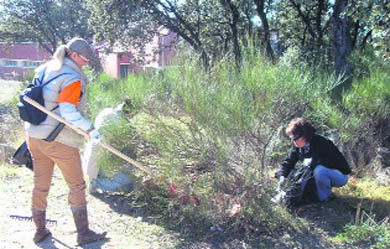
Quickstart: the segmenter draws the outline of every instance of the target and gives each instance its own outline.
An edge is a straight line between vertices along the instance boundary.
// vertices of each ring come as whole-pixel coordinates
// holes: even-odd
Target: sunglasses
[[[301,138],[303,136],[299,135],[295,135],[297,136],[290,136],[291,141],[295,141],[294,142]]]
[[[78,54],[80,58],[87,62],[91,61],[90,60],[81,54]]]

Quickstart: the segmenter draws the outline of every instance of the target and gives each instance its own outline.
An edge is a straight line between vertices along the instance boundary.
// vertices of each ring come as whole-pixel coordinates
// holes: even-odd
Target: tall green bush
[[[164,194],[159,200],[165,202],[162,211],[176,218],[183,214],[188,220],[197,217],[203,221],[221,225],[231,223],[238,227],[249,224],[264,226],[272,230],[282,225],[288,215],[282,215],[268,203],[273,193],[274,183],[270,175],[270,169],[274,169],[289,143],[283,134],[284,127],[290,119],[305,114],[310,115],[315,102],[323,97],[334,82],[327,77],[319,77],[317,72],[306,69],[295,69],[284,64],[271,65],[253,52],[249,50],[245,52],[242,69],[238,72],[229,58],[220,62],[207,72],[203,71],[193,60],[185,60],[178,66],[165,69],[151,75],[132,75],[126,80],[115,80],[102,76],[90,86],[92,116],[96,114],[98,109],[107,106],[112,106],[129,97],[138,113],[130,119],[137,135],[132,143],[137,160],[150,167],[160,178],[154,181],[154,186],[165,190],[157,193]],[[173,184],[178,188],[167,196],[168,189]],[[231,217],[235,208],[239,210]],[[122,149],[126,149],[126,144],[122,144]],[[145,185],[138,188],[145,190]]]

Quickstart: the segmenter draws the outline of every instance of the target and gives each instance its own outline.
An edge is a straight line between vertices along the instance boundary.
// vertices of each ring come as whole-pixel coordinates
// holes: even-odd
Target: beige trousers
[[[49,142],[39,139],[28,137],[27,143],[33,159],[34,175],[34,186],[32,196],[32,208],[40,210],[45,210],[47,207],[47,198],[49,191],[55,163],[59,168],[69,188],[68,201],[72,208],[76,208],[85,207],[87,203],[85,191],[86,187],[83,175],[79,150],[75,148],[55,141]]]

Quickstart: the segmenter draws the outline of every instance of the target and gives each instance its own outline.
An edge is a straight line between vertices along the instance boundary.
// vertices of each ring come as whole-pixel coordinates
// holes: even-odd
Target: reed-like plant
[[[345,93],[345,100],[343,106],[331,100],[329,93],[340,81],[316,68],[308,68],[302,65],[297,68],[283,61],[275,65],[266,61],[249,49],[243,52],[242,66],[239,71],[228,57],[206,72],[193,60],[185,59],[177,66],[169,67],[150,74],[132,74],[125,80],[115,80],[103,75],[89,87],[91,112],[94,117],[102,107],[113,106],[127,100],[132,103],[131,115],[126,116],[131,126],[122,125],[116,134],[109,139],[123,150],[132,151],[138,160],[153,170],[155,174],[162,176],[145,185],[141,184],[138,189],[148,193],[142,199],[142,192],[137,192],[137,198],[151,201],[150,192],[159,195],[158,208],[165,207],[161,211],[179,223],[186,219],[196,220],[219,225],[232,224],[236,227],[264,226],[268,229],[274,229],[281,226],[288,218],[268,203],[273,192],[275,182],[271,175],[287,152],[290,142],[283,133],[285,127],[292,118],[304,116],[310,119],[321,133],[331,129],[337,129],[342,134],[352,127],[357,132],[362,129],[361,123],[363,119],[352,112],[349,106],[357,106],[366,112],[366,108],[380,108],[380,115],[385,115],[387,109],[370,102],[363,108],[364,102],[348,96],[356,95],[364,84],[353,88],[355,92]],[[147,176],[137,173],[137,177],[149,178]],[[346,136],[342,142],[347,142],[350,136]]]

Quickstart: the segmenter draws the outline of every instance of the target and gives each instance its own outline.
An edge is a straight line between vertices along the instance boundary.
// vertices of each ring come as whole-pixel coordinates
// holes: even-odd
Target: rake
[[[8,216],[12,219],[22,221],[28,221],[32,222],[32,217],[30,216],[25,216],[13,215]],[[50,224],[57,225],[57,220],[46,219],[46,223]]]

